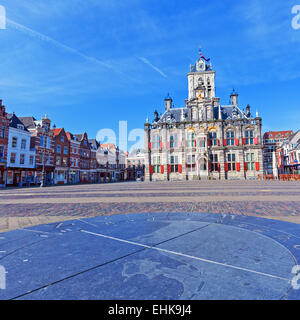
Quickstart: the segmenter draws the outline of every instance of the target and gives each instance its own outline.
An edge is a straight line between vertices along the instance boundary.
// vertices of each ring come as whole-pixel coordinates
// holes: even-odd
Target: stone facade
[[[238,104],[238,95],[234,90],[231,95],[231,105],[220,106],[220,99],[215,96],[215,72],[205,58],[201,54],[195,65],[190,67],[188,75],[188,98],[185,102],[185,108],[174,108],[172,99],[169,95],[165,100],[165,111],[159,118],[158,111],[154,113],[155,117],[152,123],[147,120],[145,126],[145,181],[178,180],[192,180],[259,179],[263,179],[262,128],[262,120],[256,112],[256,117],[252,117],[249,104],[245,112],[241,110]]]
[[[143,149],[134,149],[129,153],[127,152],[126,162],[127,180],[131,180],[135,181],[137,179],[144,180],[145,172],[145,154]]]

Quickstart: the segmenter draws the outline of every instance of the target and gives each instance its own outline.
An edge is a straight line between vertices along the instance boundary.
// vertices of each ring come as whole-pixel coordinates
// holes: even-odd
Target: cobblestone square
[[[300,192],[299,183],[295,182],[269,181],[265,182],[253,181],[190,181],[188,182],[131,182],[108,184],[72,185],[43,188],[10,189],[0,190],[0,232],[53,222],[57,222],[79,218],[123,214],[158,212],[156,213],[171,212],[218,213],[263,217],[281,220],[300,224]]]

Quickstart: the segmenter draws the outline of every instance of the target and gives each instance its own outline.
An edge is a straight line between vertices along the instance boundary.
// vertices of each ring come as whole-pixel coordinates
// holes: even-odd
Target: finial
[[[181,112],[181,121],[184,121],[185,119],[184,109],[182,109]]]
[[[258,119],[259,115],[258,111],[256,111],[256,112],[256,116]]]
[[[146,124],[150,123],[149,122],[149,119],[147,115],[146,120]]]

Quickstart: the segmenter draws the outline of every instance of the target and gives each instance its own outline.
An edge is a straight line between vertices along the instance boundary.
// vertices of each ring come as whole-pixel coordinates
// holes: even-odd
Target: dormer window
[[[21,130],[24,130],[24,126],[21,124],[17,124],[17,128]]]

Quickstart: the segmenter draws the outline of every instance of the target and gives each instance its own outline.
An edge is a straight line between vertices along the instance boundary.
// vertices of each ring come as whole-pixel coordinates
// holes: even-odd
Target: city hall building
[[[263,159],[262,120],[256,111],[256,117],[252,116],[249,104],[244,112],[238,104],[238,95],[234,90],[230,97],[231,101],[230,105],[220,105],[220,99],[215,96],[215,73],[209,61],[201,54],[195,65],[190,67],[188,75],[188,98],[185,102],[185,108],[174,108],[172,99],[169,95],[165,100],[165,112],[160,116],[155,110],[153,122],[149,123],[148,118],[144,127],[145,131],[145,181],[190,180],[263,179]]]

